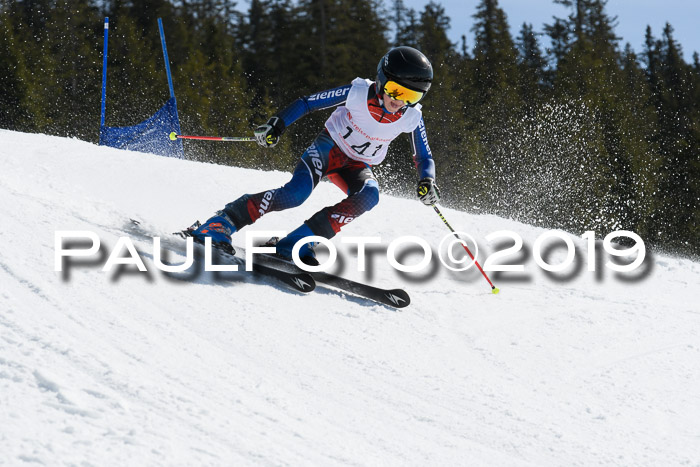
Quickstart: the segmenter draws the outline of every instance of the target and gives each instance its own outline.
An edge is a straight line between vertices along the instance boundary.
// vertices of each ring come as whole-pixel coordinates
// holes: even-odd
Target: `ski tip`
[[[393,290],[389,290],[385,292],[384,297],[388,300],[387,304],[396,308],[402,308],[407,307],[410,303],[410,298],[406,291],[399,289],[395,289]]]
[[[311,292],[316,289],[316,284],[314,279],[309,275],[305,274],[303,275],[299,274],[289,278],[289,280],[294,287],[299,291],[303,293],[307,293]]]

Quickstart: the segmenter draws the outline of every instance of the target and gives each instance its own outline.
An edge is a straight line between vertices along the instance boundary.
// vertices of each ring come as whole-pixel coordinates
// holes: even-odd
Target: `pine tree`
[[[505,13],[498,5],[498,0],[481,0],[474,15],[475,23],[472,29],[475,34],[474,61],[474,70],[476,83],[479,93],[479,99],[478,104],[481,111],[494,110],[499,119],[504,114],[498,115],[499,107],[507,112],[519,106],[519,100],[517,96],[518,77],[517,54],[514,42],[510,34]]]
[[[28,65],[24,59],[21,35],[18,31],[23,27],[18,14],[13,14],[13,9],[6,5],[0,4],[0,53],[0,87],[3,91],[0,95],[0,108],[4,109],[0,113],[0,128],[15,130],[25,129],[32,117],[29,106],[31,100],[28,94],[28,87],[24,77],[28,75]]]
[[[418,25],[417,12],[412,8],[407,8],[402,0],[393,0],[392,6],[390,10],[390,15],[391,21],[395,29],[395,33],[393,43],[394,46],[405,46],[418,47],[416,32]]]
[[[645,231],[649,228],[643,213],[648,206],[653,206],[650,198],[655,188],[653,163],[655,150],[648,137],[654,133],[655,123],[653,110],[649,105],[649,88],[629,46],[623,55],[619,50],[617,37],[614,32],[616,20],[605,13],[606,1],[592,0],[555,0],[555,2],[569,8],[571,13],[567,18],[555,18],[554,23],[544,28],[554,43],[548,54],[557,62],[552,76],[553,100],[542,108],[558,113],[561,108],[578,108],[582,118],[576,124],[578,131],[564,127],[555,130],[561,146],[559,151],[550,155],[561,159],[577,175],[567,177],[566,183],[573,183],[568,191],[581,193],[569,198],[559,198],[560,212],[573,213],[574,224],[555,212],[550,213],[550,218],[560,225],[574,225],[578,228],[603,232],[619,228],[641,229]],[[540,114],[538,119],[546,121],[546,114]],[[536,153],[529,156],[536,160],[540,155]],[[578,172],[578,166],[586,169]],[[562,167],[554,169],[561,172]]]
[[[545,33],[549,36],[550,40],[551,46],[547,48],[547,54],[549,58],[554,64],[556,69],[560,63],[562,63],[571,47],[571,32],[568,27],[566,22],[560,18],[555,18],[554,23],[550,25],[544,25]]]
[[[274,30],[270,13],[271,2],[262,0],[252,0],[244,21],[240,26],[240,44],[243,51],[243,66],[253,93],[253,105],[258,108],[270,99],[269,91],[272,87],[272,76],[274,72],[275,57],[274,50]],[[264,119],[265,114],[257,116]]]
[[[697,104],[693,101],[694,93],[691,67],[683,61],[681,48],[673,36],[673,29],[670,24],[666,24],[659,45],[660,62],[656,73],[658,82],[656,98],[656,104],[659,115],[661,153],[662,157],[659,206],[656,215],[660,240],[667,245],[697,254],[700,253],[700,233],[697,228],[698,212],[698,200],[700,200],[700,189],[697,180],[700,175],[698,160],[700,143],[697,134],[697,129],[693,129],[693,119],[697,117]]]
[[[51,71],[57,67],[56,59],[49,51],[49,40],[46,26],[50,18],[50,1],[13,2],[9,5],[10,23],[14,26],[12,31],[8,31],[6,43],[12,47],[8,52],[8,57],[12,63],[11,67],[14,76],[10,78],[15,90],[19,91],[17,102],[21,105],[16,114],[19,118],[19,125],[29,131],[45,131],[50,133],[53,125],[51,109],[47,104],[50,97],[61,97],[60,92],[55,81],[51,79]]]
[[[102,20],[96,7],[89,0],[73,0],[69,1],[56,1],[46,25],[47,44],[44,49],[55,61],[59,66],[49,72],[57,90],[46,102],[52,102],[47,107],[47,113],[52,121],[51,133],[80,137],[93,141],[97,140],[100,114],[101,54],[101,44]]]
[[[573,9],[571,15],[566,19],[556,18],[554,25],[549,25],[545,29],[560,36],[551,36],[553,41],[568,38],[568,42],[559,44],[557,51],[557,71],[555,81],[557,92],[561,95],[590,98],[597,101],[599,96],[609,95],[611,88],[615,82],[614,75],[617,70],[620,57],[617,43],[618,39],[613,32],[616,20],[606,15],[604,9],[607,2],[603,0],[556,0],[554,2]]]
[[[628,166],[622,165],[623,171],[628,169],[627,177],[623,177],[615,187],[618,198],[622,200],[624,213],[621,217],[628,220],[627,227],[633,230],[645,239],[654,240],[654,228],[655,194],[658,190],[659,148],[654,136],[658,133],[658,122],[654,106],[651,101],[651,90],[644,71],[641,67],[637,56],[627,43],[622,56],[621,69],[623,89],[626,94],[623,106],[618,107],[621,145],[624,150],[623,155],[628,158]]]
[[[652,94],[655,95],[660,91],[659,74],[659,70],[661,59],[659,50],[660,48],[660,41],[658,41],[653,37],[651,26],[646,27],[643,55],[642,61],[646,66],[646,75],[651,88]]]
[[[527,107],[531,108],[542,100],[548,81],[546,69],[547,64],[545,59],[542,54],[536,35],[531,24],[523,23],[517,42],[519,73],[519,85],[520,93]]]
[[[274,84],[270,92],[271,102],[274,107],[288,104],[298,91],[302,73],[306,75],[314,73],[308,68],[299,68],[297,54],[297,44],[289,38],[299,33],[295,11],[290,0],[279,0],[272,3],[270,13],[273,33],[272,38],[273,71],[270,78]]]
[[[507,193],[512,189],[513,169],[512,159],[514,155],[503,150],[505,146],[504,141],[511,137],[507,133],[511,120],[517,120],[523,106],[518,87],[520,81],[516,47],[509,30],[505,13],[500,7],[497,0],[481,0],[474,15],[475,22],[472,30],[475,34],[475,44],[473,54],[473,59],[469,62],[471,89],[463,94],[465,117],[472,123],[477,138],[472,141],[472,151],[476,153],[474,166],[478,167],[478,186],[483,187],[481,195],[484,204],[500,209],[500,201],[508,199]]]

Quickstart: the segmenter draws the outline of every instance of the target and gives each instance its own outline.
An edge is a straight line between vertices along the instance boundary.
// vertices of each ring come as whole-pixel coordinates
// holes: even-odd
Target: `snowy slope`
[[[206,274],[188,282],[170,279],[153,268],[151,243],[130,229],[129,218],[138,218],[146,231],[162,237],[208,215],[241,194],[281,185],[288,175],[181,161],[100,147],[77,140],[0,131],[0,464],[191,465],[626,465],[700,465],[700,264],[662,255],[651,256],[642,271],[626,281],[599,264],[599,274],[586,271],[585,254],[577,257],[578,272],[544,275],[531,258],[532,245],[544,230],[489,216],[479,216],[443,209],[452,226],[477,238],[484,254],[497,248],[484,240],[487,234],[504,229],[519,233],[527,247],[521,260],[527,272],[492,274],[502,293],[494,296],[477,272],[452,274],[440,265],[430,277],[403,276],[389,266],[382,251],[373,257],[370,273],[359,273],[342,236],[379,235],[384,247],[402,235],[419,235],[436,248],[447,231],[435,213],[414,201],[383,196],[378,207],[334,239],[346,259],[346,274],[366,282],[409,290],[413,303],[402,312],[323,289],[306,296],[248,277],[224,281]],[[55,231],[87,229],[98,234],[108,255],[120,236],[133,238],[150,272],[144,275],[129,267],[113,275],[100,270],[106,257],[70,267],[67,274],[54,271]],[[324,182],[302,208],[266,216],[252,230],[291,230],[323,205],[342,199],[339,190]],[[555,251],[549,261],[555,264],[564,252]],[[573,237],[578,248],[585,249],[585,241]]]

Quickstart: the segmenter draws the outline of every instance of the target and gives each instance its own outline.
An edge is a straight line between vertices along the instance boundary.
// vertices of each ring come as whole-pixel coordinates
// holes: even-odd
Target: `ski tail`
[[[312,292],[316,286],[316,282],[311,275],[303,271],[298,272],[292,271],[286,271],[262,264],[253,264],[253,271],[259,274],[279,280],[297,291],[304,293]],[[237,262],[242,262],[242,258],[236,256],[236,249],[229,243],[215,242],[211,244],[219,253]],[[182,238],[186,238],[191,237],[197,244],[204,245],[202,239],[192,235],[192,232],[199,227],[199,220],[190,227],[174,234]]]

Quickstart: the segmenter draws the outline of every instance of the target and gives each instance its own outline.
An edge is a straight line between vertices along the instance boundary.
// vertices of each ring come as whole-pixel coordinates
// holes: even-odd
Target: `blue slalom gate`
[[[100,132],[99,145],[117,148],[150,153],[169,157],[184,158],[184,148],[181,140],[172,141],[169,137],[170,132],[181,133],[177,108],[162,22],[159,17],[158,22],[170,94],[169,100],[154,115],[142,122],[132,126],[120,127],[110,127],[105,125],[106,103],[106,90],[108,43],[109,18],[105,18],[104,29],[103,70]]]

